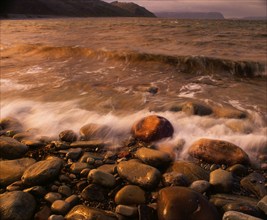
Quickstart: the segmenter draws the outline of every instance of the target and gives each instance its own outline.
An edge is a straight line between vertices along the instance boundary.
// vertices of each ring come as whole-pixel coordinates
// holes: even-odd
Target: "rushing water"
[[[113,129],[112,136],[121,139],[127,137],[133,122],[147,115],[156,113],[169,119],[175,128],[175,136],[170,142],[174,143],[184,138],[186,146],[201,137],[211,137],[230,141],[246,149],[259,149],[267,147],[267,128],[266,123],[267,115],[266,66],[267,36],[266,21],[243,21],[233,20],[211,21],[163,19],[108,18],[86,18],[82,19],[47,19],[25,20],[1,20],[1,117],[12,116],[22,121],[26,128],[38,128],[43,135],[57,135],[61,130],[72,129],[78,132],[81,126],[90,122],[110,125]],[[213,115],[204,117],[188,115],[182,112],[168,111],[181,102],[198,100],[211,106],[233,107],[246,112],[250,116],[245,119],[218,118]],[[233,124],[244,129],[233,129]]]

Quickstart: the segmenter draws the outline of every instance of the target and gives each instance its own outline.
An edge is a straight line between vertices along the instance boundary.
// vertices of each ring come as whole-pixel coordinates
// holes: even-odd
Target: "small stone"
[[[265,183],[265,179],[264,176],[258,173],[252,173],[242,179],[240,182],[240,183],[242,187],[256,195],[259,198],[263,198],[267,193],[264,183]]]
[[[76,184],[76,186],[78,190],[78,191],[82,191],[87,185],[88,187],[88,184],[86,180],[83,180],[79,182]]]
[[[87,163],[79,162],[75,162],[77,163],[73,163],[70,168],[71,172],[75,174],[80,174],[81,171],[86,168],[89,168],[89,165]]]
[[[116,171],[117,165],[115,164],[105,164],[103,165],[98,167],[97,169],[107,173],[113,174],[117,172]]]
[[[12,131],[16,134],[20,132],[22,132],[23,128],[22,124],[15,118],[11,117],[5,117],[7,118],[3,118],[0,122],[0,126],[1,126],[3,130],[7,131],[10,130],[14,130]]]
[[[87,162],[87,160],[89,157],[94,159],[95,160],[102,160],[104,159],[102,155],[96,153],[84,152],[84,153],[79,160],[79,162]]]
[[[153,220],[157,219],[157,216],[156,209],[153,208],[149,206],[145,205],[139,205],[138,208],[139,220]]]
[[[48,220],[64,220],[65,218],[61,215],[53,215],[49,216]]]
[[[233,183],[234,180],[231,172],[226,171],[221,169],[217,169],[217,170],[211,172],[210,175],[210,181],[209,181],[212,188],[213,189],[217,192],[225,192],[227,193],[232,191]]]
[[[103,165],[103,161],[101,160],[95,160],[95,164],[94,162],[95,167],[99,167],[99,166]]]
[[[23,144],[12,138],[8,137],[0,136],[0,152],[1,158],[10,159],[15,159],[23,157],[26,152],[27,152],[29,147]]]
[[[244,165],[240,164],[236,164],[232,166],[227,169],[228,171],[237,176],[242,177],[247,175],[248,171],[248,170]]]
[[[37,212],[34,216],[34,220],[47,220],[49,217],[51,213],[51,209],[47,206],[45,206],[41,208],[40,211]]]
[[[198,180],[196,181],[195,181],[191,184],[189,188],[190,188],[202,194],[205,192],[207,192],[207,191],[210,187],[210,183],[208,181],[202,180]]]
[[[58,193],[62,194],[62,195],[67,197],[71,195],[72,193],[72,192],[71,188],[65,185],[61,185],[63,186],[59,186],[58,191]]]
[[[138,212],[137,207],[128,206],[124,205],[118,205],[115,210],[115,212],[124,216],[131,217],[136,216]]]
[[[2,194],[0,194],[0,212],[1,220],[31,220],[34,214],[35,209],[36,205],[36,202],[34,198],[31,194],[24,192],[19,191],[15,191],[13,192],[9,192]]]
[[[78,137],[76,133],[72,130],[66,130],[62,131],[59,135],[59,139],[62,141],[68,142],[72,142],[76,141]]]
[[[27,146],[31,149],[42,147],[45,145],[44,143],[38,140],[25,139],[21,141],[21,143],[26,145]]]
[[[60,182],[64,182],[68,183],[72,181],[71,180],[68,176],[64,175],[60,175],[59,178]]]
[[[65,201],[61,200],[57,200],[53,202],[51,208],[52,212],[57,213],[55,214],[60,214],[64,215],[68,212],[70,208],[70,204]]]
[[[162,182],[164,186],[188,186],[189,184],[189,182],[185,175],[181,174],[183,173],[178,173],[174,171],[172,172],[168,172],[163,174],[162,178]]]
[[[73,207],[79,203],[79,197],[76,195],[72,195],[70,196],[64,200],[70,204],[70,207]]]
[[[258,202],[257,207],[265,213],[266,216],[267,214],[267,196],[265,196]]]
[[[145,193],[140,187],[133,185],[128,185],[126,186],[125,186],[117,192],[117,193],[114,200],[116,204],[129,205],[134,205],[143,204],[146,202]]]
[[[80,156],[82,152],[82,149],[80,148],[70,148],[67,153],[66,156],[68,159],[77,160]]]
[[[239,212],[233,211],[228,211],[224,213],[222,220],[262,220],[262,219],[249,215]]]
[[[44,187],[40,186],[34,186],[32,187],[24,190],[22,191],[27,192],[31,194],[36,197],[43,198],[47,193],[46,189]]]
[[[87,177],[91,169],[90,168],[86,168],[84,169],[80,172],[81,176],[86,177]]]
[[[86,187],[85,187],[81,193],[81,197],[85,200],[90,201],[94,201],[103,202],[105,199],[105,195],[102,188],[99,185],[91,184]]]
[[[223,207],[224,212],[231,211],[235,211],[243,213],[257,217],[261,215],[261,214],[258,209],[254,206],[253,206],[248,203],[243,202],[241,203],[229,203],[224,206]]]
[[[22,183],[24,182],[20,181],[17,181],[15,182],[14,182],[6,187],[6,190],[9,191],[21,191],[25,188],[27,187]]]
[[[212,109],[208,106],[204,104],[200,103],[188,102],[182,104],[182,111],[186,113],[188,115],[195,115],[204,116],[212,114]]]
[[[50,192],[46,194],[44,198],[46,201],[52,204],[54,201],[59,200],[62,198],[61,194],[54,192]]]
[[[95,163],[95,159],[91,157],[88,157],[86,161],[88,164],[93,165]]]
[[[213,171],[220,168],[221,167],[217,164],[212,164],[210,167],[210,171]]]
[[[106,145],[107,147],[107,143],[106,143],[102,141],[95,140],[91,141],[79,141],[73,142],[69,145],[73,148],[86,148],[93,151],[97,149],[103,149]]]
[[[58,192],[58,190],[59,186],[53,184],[50,188],[52,192]]]
[[[91,180],[92,182],[92,183],[101,185],[102,186],[111,188],[116,185],[116,180],[114,176],[112,174],[106,173],[100,170],[94,169],[90,171],[88,175],[88,180]]]

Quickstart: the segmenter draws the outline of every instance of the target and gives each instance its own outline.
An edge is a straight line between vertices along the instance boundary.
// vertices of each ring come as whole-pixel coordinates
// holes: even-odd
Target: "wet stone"
[[[87,177],[91,169],[90,168],[87,168],[83,169],[80,173],[81,176],[86,177]]]
[[[153,220],[157,219],[157,214],[155,209],[150,207],[146,205],[139,205],[138,208],[139,220]]]
[[[27,187],[23,184],[23,182],[21,181],[18,181],[14,182],[6,187],[6,190],[9,191],[21,191]]]
[[[207,192],[210,187],[210,183],[208,181],[202,180],[199,180],[195,181],[191,184],[189,188],[190,188],[202,194],[205,192]]]
[[[107,173],[113,174],[117,171],[116,170],[117,165],[115,164],[105,164],[103,165],[98,167],[97,169]]]
[[[82,149],[80,148],[74,148],[69,149],[66,155],[67,158],[70,159],[74,160],[78,160],[78,159],[80,156],[82,152]]]
[[[162,178],[162,182],[164,186],[188,186],[189,184],[189,182],[185,175],[181,174],[183,173],[178,173],[174,171],[172,172],[168,172],[163,174]]]
[[[61,214],[64,215],[68,212],[70,208],[70,204],[68,202],[61,200],[57,200],[53,202],[51,206],[52,213],[53,212],[57,214]]]
[[[121,178],[123,178],[132,183],[145,188],[152,188],[157,186],[159,182],[161,177],[161,173],[155,168],[148,165],[142,163],[137,160],[128,160],[130,161],[126,161],[120,162],[117,166],[117,171]]]
[[[77,163],[73,163],[70,168],[71,172],[75,174],[80,174],[83,169],[89,168],[89,165],[87,163],[81,162],[75,162]]]
[[[92,151],[96,150],[97,149],[103,149],[106,145],[107,147],[107,143],[105,143],[102,141],[97,140],[94,140],[90,141],[79,141],[73,142],[69,145],[73,148],[86,148]]]
[[[79,162],[87,162],[88,164],[87,159],[90,158],[94,159],[94,161],[97,160],[102,160],[104,159],[102,155],[94,153],[86,152],[84,152],[84,153],[79,160]]]
[[[0,195],[0,212],[1,220],[31,220],[34,214],[35,209],[36,205],[36,202],[34,198],[31,194],[25,192],[17,191],[13,191],[15,192],[11,192],[5,193]]]
[[[66,130],[62,131],[59,135],[59,139],[62,141],[69,142],[73,142],[77,140],[78,138],[77,134],[72,130]]]
[[[49,216],[48,220],[64,220],[65,218],[61,215],[53,215]]]
[[[210,175],[210,181],[209,181],[212,188],[214,190],[217,192],[225,192],[227,193],[232,191],[232,188],[234,183],[234,179],[232,175],[233,174],[229,172],[221,169],[217,169],[217,170],[211,172]]]
[[[118,205],[115,210],[115,212],[124,216],[132,217],[137,215],[138,212],[137,207],[122,205]]]
[[[0,161],[1,172],[0,173],[0,185],[2,186],[6,186],[18,180],[20,180],[24,172],[28,167],[36,162],[34,159],[28,158],[20,158],[22,159],[8,160]]]
[[[89,123],[80,128],[80,131],[81,139],[85,140],[89,140],[102,139],[104,138],[110,133],[111,129],[111,128],[105,125],[102,125],[93,123]]]
[[[24,155],[28,150],[28,146],[25,145],[12,138],[8,137],[0,136],[0,157],[6,159],[15,159],[23,157]]]
[[[252,173],[242,179],[240,183],[242,187],[256,195],[259,199],[260,198],[264,197],[267,193],[266,189],[264,183],[265,185],[265,180],[264,176],[258,173]]]
[[[244,202],[240,203],[229,203],[224,206],[223,207],[224,212],[231,211],[235,211],[243,213],[257,217],[260,216],[261,213],[259,211],[256,207]]]
[[[79,199],[78,195],[72,195],[70,196],[64,200],[69,203],[71,207],[73,207],[79,203]]]
[[[37,148],[45,146],[46,145],[42,142],[37,140],[25,139],[20,142],[26,145],[31,149]]]
[[[46,194],[44,198],[46,201],[52,204],[54,201],[59,200],[62,198],[61,194],[54,192],[50,192]]]
[[[43,206],[45,207],[42,207],[39,211],[35,213],[34,218],[34,220],[47,220],[49,217],[51,213],[51,209],[47,206]]]
[[[98,185],[92,184],[91,184],[86,187],[85,187],[81,193],[81,197],[85,200],[90,201],[96,201],[101,202],[105,200],[105,195],[103,189],[103,188]]]
[[[63,186],[59,186],[58,190],[58,194],[59,193],[66,197],[70,196],[72,193],[72,192],[71,188],[65,185],[61,185]]]
[[[258,202],[257,207],[265,213],[266,216],[267,214],[267,196],[265,196]]]
[[[182,111],[186,113],[188,115],[195,115],[204,116],[212,114],[213,111],[212,110],[209,106],[206,105],[201,103],[187,102],[182,104]]]
[[[44,187],[40,186],[33,186],[33,187],[26,189],[22,190],[25,192],[27,192],[31,194],[36,197],[43,198],[47,193],[46,189]]]
[[[101,170],[94,169],[90,171],[88,175],[88,180],[95,184],[98,184],[104,187],[108,187],[111,188],[116,185],[116,180],[114,176],[112,174],[101,171]]]
[[[52,159],[47,159],[43,161],[40,161],[28,167],[21,178],[24,183],[28,185],[41,185],[54,179],[58,176],[60,171],[63,164],[63,160],[56,158],[50,158]]]
[[[158,203],[157,213],[158,211],[158,220],[183,220],[187,219],[202,220],[219,220],[219,217],[216,208],[205,199],[205,197],[195,191],[185,187],[166,187],[159,191],[159,195],[157,205]]]
[[[116,204],[129,205],[143,204],[146,202],[145,193],[140,187],[133,185],[127,185],[118,191],[114,199]]]
[[[240,164],[236,164],[232,166],[227,169],[228,171],[237,176],[242,177],[247,175],[248,171],[248,170],[244,165]]]
[[[5,117],[7,118],[3,118],[0,122],[0,127],[1,125],[2,129],[6,131],[11,130],[16,134],[20,132],[22,132],[23,128],[22,124],[15,118],[11,117]]]
[[[170,155],[168,153],[161,151],[144,147],[139,149],[136,152],[136,157],[142,161],[143,162],[154,167],[159,167],[157,168],[164,167],[170,164],[172,160]]]
[[[228,211],[224,213],[222,220],[261,220],[263,219],[259,218],[249,215],[239,212],[235,211]]]

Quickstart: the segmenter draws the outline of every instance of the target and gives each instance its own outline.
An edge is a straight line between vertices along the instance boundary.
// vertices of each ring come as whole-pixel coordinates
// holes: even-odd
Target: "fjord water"
[[[110,137],[122,140],[128,136],[133,122],[147,115],[156,113],[169,119],[175,128],[175,135],[171,142],[175,143],[184,138],[186,147],[201,137],[217,138],[232,142],[249,151],[255,151],[267,147],[267,126],[266,61],[267,39],[266,22],[258,21],[220,20],[221,21],[129,18],[97,18],[69,19],[1,20],[1,118],[12,116],[20,120],[28,128],[38,128],[43,135],[57,135],[61,130],[72,129],[77,132],[82,125],[91,122],[109,125],[113,128]],[[175,106],[186,101],[200,101],[211,106],[232,107],[248,113],[249,117],[242,119],[219,118],[214,116],[190,116],[182,112],[169,111]],[[244,129],[233,129],[233,123]]]

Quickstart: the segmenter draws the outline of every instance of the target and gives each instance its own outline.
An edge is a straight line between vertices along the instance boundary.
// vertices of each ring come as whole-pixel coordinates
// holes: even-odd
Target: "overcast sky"
[[[134,2],[144,7],[153,12],[165,11],[180,12],[187,12],[185,11],[194,12],[204,12],[215,11],[223,13],[225,17],[235,17],[258,16],[266,16],[266,4],[267,0],[118,0],[124,2]],[[104,1],[111,2],[115,0],[106,0]]]

